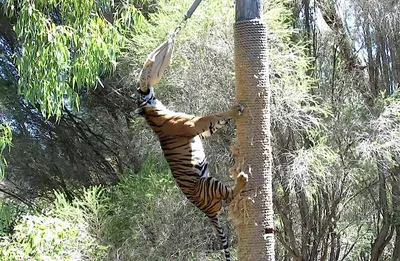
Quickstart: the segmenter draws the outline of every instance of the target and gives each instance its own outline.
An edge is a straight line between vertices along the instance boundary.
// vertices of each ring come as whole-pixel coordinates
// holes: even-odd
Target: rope
[[[274,227],[272,197],[271,163],[272,159],[270,138],[270,109],[269,105],[270,97],[268,70],[267,33],[266,25],[259,19],[236,22],[234,28],[235,50],[236,96],[236,100],[242,102],[245,107],[244,116],[237,119],[237,133],[236,145],[239,150],[237,161],[245,163],[241,170],[249,175],[249,182],[239,197],[231,203],[230,216],[238,234],[238,260],[244,261],[251,260],[274,260],[274,244],[267,244],[274,241],[273,231]]]
[[[192,15],[197,8],[201,2],[203,0],[194,0],[194,1],[189,9],[185,12],[184,17],[182,20],[175,29],[174,32],[176,36],[180,31],[181,31],[182,27],[186,25],[188,19],[191,18]]]
[[[193,13],[197,8],[201,2],[203,0],[195,0],[190,8],[186,11],[184,20],[186,20],[190,18],[191,17]]]

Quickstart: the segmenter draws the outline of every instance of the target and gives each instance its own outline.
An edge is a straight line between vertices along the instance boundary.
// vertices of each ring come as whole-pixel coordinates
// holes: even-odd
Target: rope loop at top
[[[187,20],[190,18],[201,2],[203,0],[194,0],[194,1],[190,8],[185,12],[184,17],[178,25],[174,30],[175,35],[179,34],[179,33],[183,27],[185,27],[187,23]]]

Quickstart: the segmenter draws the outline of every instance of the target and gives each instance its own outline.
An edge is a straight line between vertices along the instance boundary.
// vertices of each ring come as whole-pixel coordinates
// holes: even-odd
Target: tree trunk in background
[[[254,261],[275,260],[273,207],[272,200],[272,181],[271,164],[272,160],[270,138],[270,90],[268,72],[267,34],[266,26],[262,19],[262,0],[236,0],[235,45],[236,98],[236,100],[242,102],[245,108],[244,115],[237,120],[237,127],[238,163],[242,163],[242,170],[249,175],[249,181],[243,192],[232,204],[230,213],[238,236],[238,260],[245,261],[249,260]]]
[[[379,188],[378,186],[379,192],[379,207],[381,211],[380,215],[382,216],[382,221],[378,231],[379,231],[372,245],[371,250],[371,261],[376,261],[380,260],[382,253],[392,237],[393,233],[393,228],[391,224],[389,208],[387,196],[388,192],[387,191],[387,179],[386,181],[387,170],[383,167],[384,163],[382,159],[378,163],[378,180]]]

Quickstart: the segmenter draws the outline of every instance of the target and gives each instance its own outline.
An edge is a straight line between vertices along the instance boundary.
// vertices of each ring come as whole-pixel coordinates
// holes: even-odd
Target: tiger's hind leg
[[[242,171],[241,172],[243,164],[244,166],[244,162],[243,158],[239,157],[240,154],[239,147],[235,144],[231,149],[236,158],[235,165],[230,169],[230,173],[232,177],[235,181],[235,184],[232,190],[232,196],[228,201],[228,203],[236,197],[246,185],[248,181],[248,175]]]
[[[243,172],[239,172],[238,169],[234,168],[233,167],[230,171],[231,175],[235,181],[235,184],[232,190],[231,196],[227,201],[228,203],[236,197],[242,190],[246,185],[248,181],[248,176],[247,174]]]
[[[231,171],[231,175],[235,180],[235,184],[233,188],[227,186],[213,177],[203,177],[198,180],[196,196],[194,197],[201,199],[195,204],[206,213],[218,213],[222,206],[221,200],[225,200],[229,203],[232,199],[236,197],[245,186],[247,184],[248,176],[243,172],[238,172],[234,167]]]
[[[231,260],[230,255],[228,239],[219,221],[218,214],[211,216],[208,215],[209,218],[212,224],[215,229],[218,236],[222,244],[226,261],[230,261]]]
[[[237,173],[235,168],[235,171],[231,170],[232,175],[235,177],[235,186],[232,188],[228,187],[221,182],[212,177],[205,177],[198,179],[197,190],[194,197],[189,199],[207,215],[210,219],[212,224],[216,230],[218,236],[222,244],[224,250],[226,261],[230,261],[230,255],[228,241],[227,237],[224,232],[220,224],[218,219],[218,215],[221,209],[222,205],[222,200],[229,202],[240,193],[240,192],[247,183],[247,176],[244,172]]]

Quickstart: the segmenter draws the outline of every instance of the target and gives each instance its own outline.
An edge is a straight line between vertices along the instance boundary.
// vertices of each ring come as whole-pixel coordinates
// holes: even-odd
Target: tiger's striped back
[[[208,165],[200,135],[195,136],[188,134],[184,136],[175,136],[171,135],[174,131],[172,128],[169,132],[164,130],[171,124],[177,129],[182,129],[179,125],[183,126],[188,125],[187,122],[194,118],[194,116],[155,109],[151,109],[144,115],[143,115],[149,125],[158,136],[165,158],[178,185],[188,199],[202,210],[206,215],[211,216],[220,210],[220,204],[222,199],[222,195],[228,193],[228,188],[221,183],[214,184],[210,189],[215,193],[208,193],[205,189],[204,183],[213,178],[209,177],[209,170]]]

